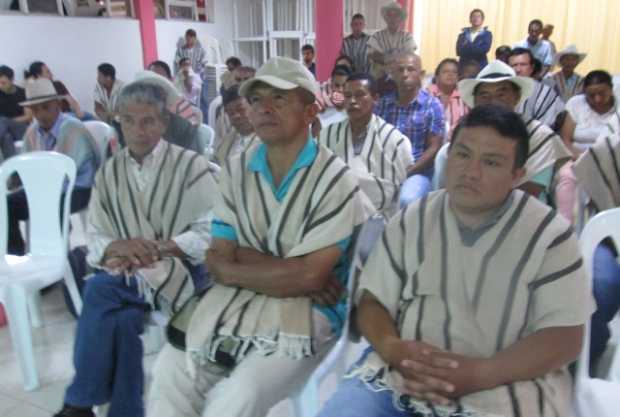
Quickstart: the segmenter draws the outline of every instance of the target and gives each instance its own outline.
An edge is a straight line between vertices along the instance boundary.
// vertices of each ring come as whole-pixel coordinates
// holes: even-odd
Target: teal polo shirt
[[[267,147],[262,142],[248,161],[247,169],[253,172],[257,172],[267,181],[276,200],[280,202],[285,198],[294,179],[298,172],[312,164],[318,153],[318,146],[313,138],[309,137],[307,142],[300,152],[294,163],[278,187],[276,187],[267,160]],[[346,298],[344,295],[336,306],[325,306],[314,304],[314,307],[327,317],[335,334],[339,335],[344,324],[346,312]],[[334,269],[334,273],[345,288],[348,280],[350,265],[346,254],[351,242],[350,236],[336,244],[343,251]],[[211,232],[213,238],[238,241],[238,237],[234,227],[216,218],[212,222],[212,228]]]

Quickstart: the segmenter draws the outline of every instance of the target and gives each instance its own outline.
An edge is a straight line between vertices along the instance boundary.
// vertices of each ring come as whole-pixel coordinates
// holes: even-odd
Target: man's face
[[[470,15],[470,22],[472,26],[477,27],[481,26],[483,24],[484,18],[483,18],[481,13],[479,12],[475,12]]]
[[[401,56],[394,60],[391,66],[392,70],[392,76],[397,86],[399,92],[413,91],[419,89],[421,82],[421,62],[419,58],[412,56]]]
[[[229,118],[232,125],[236,131],[243,135],[249,135],[254,129],[249,119],[250,107],[248,102],[243,96],[223,106],[224,109]]]
[[[6,93],[10,92],[11,89],[13,85],[13,83],[8,77],[4,76],[0,76],[0,91],[6,92]]]
[[[490,104],[503,106],[511,110],[515,109],[520,99],[520,93],[515,88],[514,84],[510,81],[502,81],[497,83],[483,83],[478,86],[474,98],[474,102],[475,106]]]
[[[308,49],[302,51],[302,55],[304,63],[308,64],[308,65],[312,63],[314,59],[314,53],[312,50]]]
[[[316,114],[315,104],[304,104],[297,90],[279,90],[265,84],[258,84],[249,92],[248,99],[251,107],[250,120],[257,134],[265,143],[270,144],[286,143],[304,132],[308,132],[308,127]]]
[[[41,76],[50,80],[53,80],[53,75],[51,71],[47,65],[43,65],[42,68],[42,72]]]
[[[331,77],[331,87],[332,91],[340,93],[344,93],[345,84],[348,77],[345,75],[335,75]]]
[[[185,39],[186,41],[186,45],[188,48],[192,48],[195,45],[196,41],[196,37],[190,35],[186,35]]]
[[[29,106],[32,112],[34,117],[42,128],[45,130],[51,129],[56,121],[61,111],[60,104],[59,100],[54,100],[46,102],[37,104]]]
[[[364,80],[353,80],[345,83],[344,92],[344,105],[349,117],[350,121],[365,120],[373,113],[373,107],[375,103],[375,99],[369,89],[368,81]]]
[[[186,74],[190,74],[189,73],[191,69],[191,62],[187,60],[180,65],[180,71],[181,71]]]
[[[114,82],[110,77],[104,75],[100,72],[97,72],[97,82],[102,86],[106,88],[110,88],[113,86]]]
[[[570,73],[574,72],[574,70],[578,64],[579,62],[579,57],[576,55],[565,55],[560,59],[559,63],[563,70],[564,70]]]
[[[243,70],[238,68],[233,71],[233,76],[236,84],[240,85],[241,84],[245,81],[254,77],[254,73],[251,71]]]
[[[459,211],[470,215],[484,213],[499,207],[524,173],[523,169],[515,169],[514,164],[516,152],[516,143],[513,139],[503,137],[496,130],[486,127],[468,127],[460,130],[455,138],[449,151],[446,169],[446,187],[452,206]]]
[[[539,24],[533,23],[535,24],[531,24],[528,28],[528,38],[531,44],[532,43],[536,43],[540,37],[540,36],[542,32],[542,28]]]
[[[583,90],[588,104],[593,110],[600,114],[604,114],[608,112],[613,105],[613,89],[608,84],[600,83],[590,85]]]
[[[365,27],[365,23],[364,19],[356,18],[358,19],[353,19],[351,22],[351,29],[353,34],[357,36],[358,35],[359,35],[363,32]]]
[[[518,76],[531,77],[534,69],[532,63],[528,54],[522,54],[520,55],[510,56],[509,60],[509,64],[514,70]]]
[[[401,14],[396,10],[388,10],[385,14],[384,19],[386,23],[389,30],[394,32],[400,29],[402,23]]]
[[[160,114],[157,106],[151,104],[139,103],[134,102],[127,105],[120,114],[121,123],[121,127],[128,147],[133,156],[137,158],[142,158],[148,155],[154,149],[166,130],[167,125],[167,121],[164,116]]]

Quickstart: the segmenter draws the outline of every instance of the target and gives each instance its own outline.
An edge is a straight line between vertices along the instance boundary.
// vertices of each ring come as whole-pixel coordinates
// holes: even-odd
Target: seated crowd
[[[581,187],[595,212],[620,206],[620,113],[609,72],[596,69],[583,77],[574,70],[587,57],[572,44],[559,52],[549,38],[554,27],[533,19],[526,40],[496,49],[496,60],[486,61],[493,40],[482,10],[474,9],[456,43],[457,59],[445,58],[436,66],[431,84],[425,87],[423,65],[411,33],[401,29],[407,13],[396,1],[381,8],[387,27],[371,35],[364,33],[364,16],[356,13],[329,80],[321,85],[315,80],[314,47],[304,45],[302,62],[276,56],[255,69],[230,56],[219,97],[205,104],[205,51],[190,28],[178,45],[173,71],[165,61],[155,61],[128,83],[117,79],[114,66],[103,62],[97,69],[93,114],[87,113],[43,61],[30,64],[24,88],[14,84],[14,70],[0,65],[0,162],[23,151],[60,151],[75,161],[78,175],[71,199],[71,212],[88,209],[87,262],[96,273],[86,280],[73,353],[75,372],[56,417],[92,417],[94,407],[107,404],[110,417],[264,417],[274,405],[298,392],[340,337],[351,304],[351,325],[370,344],[341,380],[319,416],[427,417],[569,416],[573,384],[568,367],[580,353],[586,325],[591,322],[591,365],[595,370],[610,337],[608,324],[620,308],[620,267],[615,246],[606,240],[595,250],[593,286],[588,280],[572,225]],[[153,309],[168,317],[168,340],[156,359],[146,402],[141,334]],[[18,189],[8,196],[9,253],[22,255],[27,250],[18,223],[29,218],[26,194]],[[379,214],[387,224],[358,274],[350,274],[352,257],[362,225]],[[88,128],[89,120],[101,120],[117,130],[118,144],[102,155]],[[204,121],[214,129],[215,138],[205,132]]]

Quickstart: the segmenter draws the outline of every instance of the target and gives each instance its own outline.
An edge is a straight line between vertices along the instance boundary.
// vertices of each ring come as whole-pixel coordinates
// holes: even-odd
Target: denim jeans
[[[65,395],[65,404],[80,407],[89,407],[110,402],[108,417],[143,417],[145,413],[143,401],[144,382],[143,361],[143,348],[140,335],[144,330],[144,325],[149,306],[139,295],[136,280],[132,277],[128,286],[124,277],[115,276],[102,272],[86,281],[84,296],[84,308],[79,318],[74,349],[74,358],[75,376]]]
[[[620,307],[620,266],[617,261],[613,250],[607,245],[603,243],[596,248],[593,261],[593,291],[597,306],[597,310],[593,315],[591,321],[591,342],[590,361],[591,367],[595,366],[606,348],[610,335],[608,324],[615,317]]]

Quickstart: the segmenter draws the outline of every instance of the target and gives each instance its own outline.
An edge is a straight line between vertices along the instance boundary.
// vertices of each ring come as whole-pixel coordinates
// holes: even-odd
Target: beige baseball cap
[[[317,97],[319,93],[319,87],[312,73],[302,64],[298,61],[289,58],[279,57],[275,57],[270,59],[261,66],[256,73],[255,77],[244,82],[240,88],[240,95],[247,96],[253,87],[258,83],[264,83],[278,89],[285,90],[291,90],[297,88],[303,88]]]

